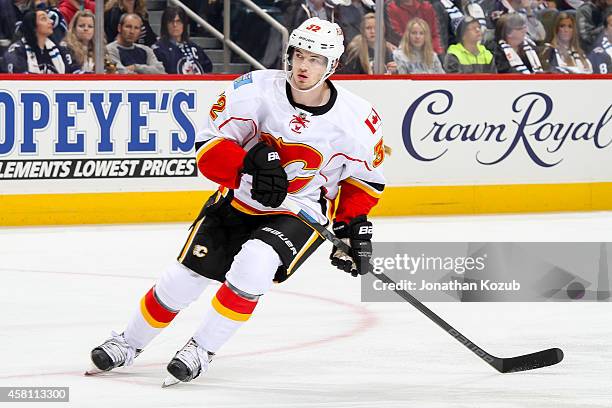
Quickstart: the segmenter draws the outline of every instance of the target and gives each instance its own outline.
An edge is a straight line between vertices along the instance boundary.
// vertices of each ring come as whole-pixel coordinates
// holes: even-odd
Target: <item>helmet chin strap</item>
[[[323,75],[319,81],[308,89],[300,89],[295,86],[293,82],[293,72],[287,72],[287,81],[293,90],[304,93],[309,92],[322,85],[324,82],[330,75]]]

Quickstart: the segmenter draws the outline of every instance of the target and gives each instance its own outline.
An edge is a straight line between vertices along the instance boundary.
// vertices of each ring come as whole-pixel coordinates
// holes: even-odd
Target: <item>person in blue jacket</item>
[[[599,74],[608,74],[612,73],[612,8],[611,6],[604,16],[603,26],[604,30],[599,36],[595,42],[595,47],[588,56],[593,66],[593,72]]]
[[[28,11],[24,16],[20,30],[23,37],[11,45],[4,55],[4,70],[9,73],[51,74],[80,73],[79,67],[74,63],[68,50],[64,47],[53,42],[50,38],[53,33],[53,23],[46,11],[41,9]]]
[[[189,35],[187,31],[188,23],[187,17],[185,13],[181,8],[175,7],[167,7],[162,16],[160,38],[152,47],[157,59],[162,62],[167,74],[187,74],[196,75],[212,72],[212,63],[201,47],[189,40]]]

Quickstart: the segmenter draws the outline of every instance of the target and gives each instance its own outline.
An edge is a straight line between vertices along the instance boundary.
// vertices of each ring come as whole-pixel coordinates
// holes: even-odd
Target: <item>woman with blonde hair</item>
[[[541,60],[544,70],[548,72],[583,74],[589,74],[593,72],[591,64],[580,47],[578,37],[575,20],[571,14],[564,12],[560,12],[555,21],[552,40],[543,51],[541,56]]]
[[[157,36],[151,27],[148,18],[148,14],[144,0],[110,0],[105,4],[104,13],[104,28],[107,42],[113,42],[117,35],[119,23],[122,15],[128,13],[133,13],[139,15],[142,21],[142,31],[140,36],[136,43],[150,47],[157,41]]]
[[[347,47],[347,57],[344,66],[337,72],[348,74],[373,74],[374,49],[376,36],[376,22],[374,13],[366,13],[361,20],[360,33],[353,38]],[[397,68],[392,56],[392,52],[396,47],[390,43],[386,42],[385,56],[386,72],[390,74],[397,73]]]
[[[431,32],[428,23],[424,20],[418,17],[410,20],[407,24],[406,29],[399,44],[399,48],[393,52],[393,56],[400,74],[427,74],[444,73],[440,60],[433,50]]]
[[[95,17],[93,13],[87,9],[83,11],[79,11],[75,14],[70,23],[68,32],[65,38],[65,44],[70,51],[75,64],[79,66],[83,72],[95,72],[95,45],[93,40],[95,27]]]

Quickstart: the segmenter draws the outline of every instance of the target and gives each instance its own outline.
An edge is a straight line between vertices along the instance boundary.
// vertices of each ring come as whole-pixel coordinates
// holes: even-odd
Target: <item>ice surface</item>
[[[565,350],[566,360],[559,365],[534,371],[500,375],[406,303],[359,303],[359,281],[330,267],[327,259],[329,248],[326,244],[292,278],[263,297],[254,315],[216,356],[209,373],[193,382],[161,390],[167,362],[192,334],[215,288],[210,286],[198,302],[179,314],[173,323],[146,349],[133,366],[98,377],[82,376],[89,365],[89,350],[107,338],[111,330],[121,331],[144,293],[164,267],[176,256],[186,236],[188,224],[171,224],[0,229],[0,306],[3,322],[0,338],[0,386],[70,386],[70,404],[52,404],[76,407],[338,407],[552,407],[612,407],[612,303],[429,303],[432,309],[490,353],[501,356],[513,356],[556,346]],[[375,238],[380,241],[612,241],[612,213],[513,216],[386,218],[375,219]]]

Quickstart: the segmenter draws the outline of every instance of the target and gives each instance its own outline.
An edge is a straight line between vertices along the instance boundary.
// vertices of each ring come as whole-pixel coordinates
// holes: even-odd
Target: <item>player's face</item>
[[[89,17],[80,17],[75,25],[76,32],[76,36],[79,41],[83,43],[87,43],[93,39],[94,33],[94,22],[93,18]]]
[[[127,17],[122,24],[119,25],[119,32],[121,36],[126,43],[131,44],[135,43],[139,37],[141,32],[141,20],[134,17]]]
[[[409,40],[412,46],[415,48],[419,49],[423,47],[425,40],[425,33],[423,29],[420,25],[416,24],[414,24],[411,28],[409,34]]]
[[[173,21],[168,22],[167,31],[168,29],[169,36],[175,40],[180,40],[182,36],[184,29],[184,25],[182,21],[178,15],[172,20]]]
[[[564,42],[570,42],[572,38],[574,29],[573,24],[571,19],[564,19],[560,21],[558,28],[557,34],[560,40]]]
[[[47,15],[46,11],[37,11],[36,16],[36,30],[37,34],[42,35],[48,37],[53,33],[53,24],[51,20]]]
[[[295,49],[292,58],[292,81],[296,88],[305,90],[311,88],[319,81],[326,71],[327,65],[327,58],[323,56],[301,49]]]
[[[612,15],[609,15],[607,18],[607,27],[606,31],[607,31],[609,37],[612,36]]]

